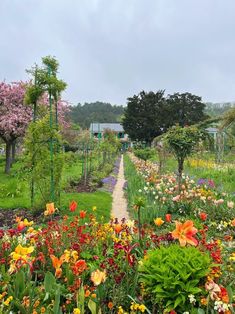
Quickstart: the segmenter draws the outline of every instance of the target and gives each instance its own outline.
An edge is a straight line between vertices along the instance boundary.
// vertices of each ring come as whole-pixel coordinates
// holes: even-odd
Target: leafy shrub
[[[191,308],[189,297],[190,293],[194,296],[202,292],[200,285],[209,273],[211,265],[211,261],[208,254],[200,252],[196,247],[181,247],[177,245],[172,245],[168,247],[161,247],[152,251],[149,251],[147,255],[141,263],[139,267],[139,281],[143,284],[144,290],[151,299],[154,304],[161,304],[163,310],[170,311],[173,309],[180,313]]]
[[[134,150],[134,154],[139,158],[145,160],[145,161],[153,157],[155,153],[153,149],[149,148],[144,148],[146,149],[136,149]]]

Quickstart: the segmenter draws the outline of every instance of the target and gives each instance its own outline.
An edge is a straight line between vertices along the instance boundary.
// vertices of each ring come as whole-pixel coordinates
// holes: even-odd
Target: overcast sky
[[[203,97],[203,101],[222,102],[235,101],[235,0],[0,0],[0,80],[12,81],[29,79],[24,69],[31,67],[35,62],[40,64],[42,57],[48,55],[56,56],[60,64],[59,77],[68,83],[67,90],[62,97],[74,104],[99,100],[124,105],[127,97],[137,94],[142,90],[148,91],[153,90],[165,89],[166,93],[183,92],[188,91]]]

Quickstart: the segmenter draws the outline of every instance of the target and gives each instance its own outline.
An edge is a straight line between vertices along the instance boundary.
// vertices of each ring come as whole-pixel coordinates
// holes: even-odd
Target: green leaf
[[[96,314],[96,311],[97,305],[91,298],[88,303],[88,307],[90,310],[92,314]]]
[[[18,297],[22,296],[25,289],[25,274],[23,270],[20,270],[20,271],[16,273],[15,281],[15,285],[16,291]]]
[[[52,292],[53,288],[56,284],[56,280],[54,276],[51,272],[47,272],[44,279],[44,283],[45,291],[49,293]]]
[[[59,288],[56,292],[55,297],[55,301],[53,309],[53,313],[55,314],[59,314],[61,313],[60,304],[60,293]]]

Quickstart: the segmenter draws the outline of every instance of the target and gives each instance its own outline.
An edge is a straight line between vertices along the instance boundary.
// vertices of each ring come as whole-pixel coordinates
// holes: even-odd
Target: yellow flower
[[[165,222],[161,219],[163,218],[157,217],[159,218],[154,219],[154,222],[156,226],[160,226]]]
[[[92,272],[91,275],[91,281],[95,284],[93,285],[98,286],[101,282],[105,282],[106,278],[106,271],[103,271],[103,272],[98,269],[97,270]]]
[[[95,207],[94,205],[92,208],[93,211],[96,211],[97,209],[96,205]]]
[[[118,309],[118,313],[116,314],[123,314],[124,312],[123,308],[121,307],[123,306],[119,306]]]
[[[46,206],[46,211],[44,211],[44,214],[45,216],[54,214],[55,210],[56,210],[54,204],[55,203],[47,203]]]
[[[74,308],[73,313],[74,314],[80,314],[81,312],[79,308]]]
[[[9,306],[9,303],[14,299],[12,298],[14,297],[10,296],[2,303],[6,306]]]
[[[10,254],[13,260],[23,259],[25,260],[27,260],[31,257],[27,256],[34,251],[34,247],[33,246],[27,247],[22,247],[20,243],[15,249],[15,251]]]

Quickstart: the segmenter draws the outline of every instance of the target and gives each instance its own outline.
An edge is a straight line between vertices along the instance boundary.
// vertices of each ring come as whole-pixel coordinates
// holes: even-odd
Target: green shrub
[[[148,252],[147,255],[140,264],[139,269],[139,281],[143,284],[144,290],[152,301],[151,301],[153,305],[160,304],[161,310],[169,311],[174,310],[182,314],[184,311],[191,310],[193,304],[190,304],[189,295],[195,296],[203,291],[200,287],[210,270],[211,262],[209,255],[201,252],[196,247],[181,247],[178,245],[171,245],[167,247],[160,246],[160,248]]]
[[[134,154],[139,158],[145,160],[145,161],[153,157],[155,153],[156,152],[152,149],[150,148],[147,148],[143,149],[136,149],[134,150]]]

